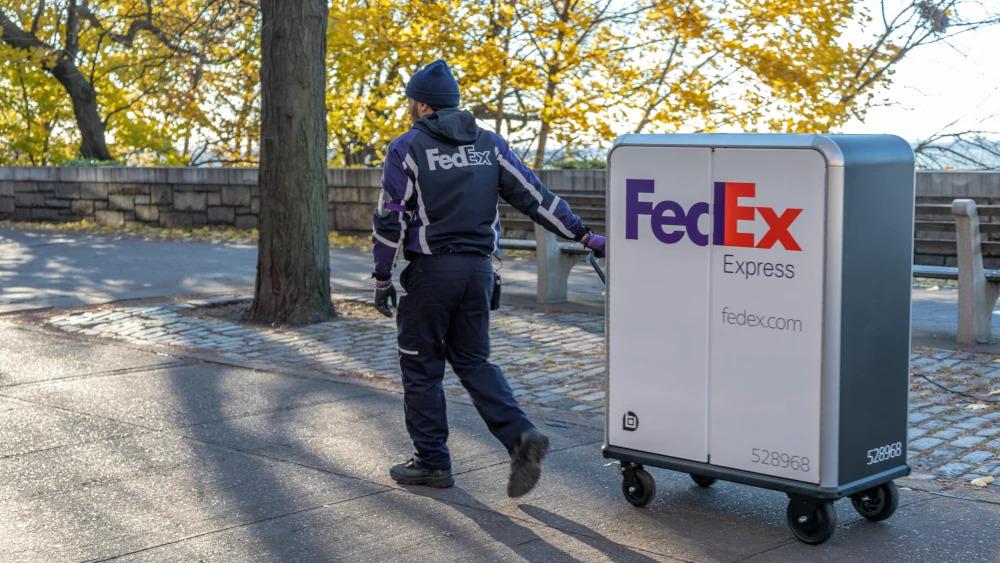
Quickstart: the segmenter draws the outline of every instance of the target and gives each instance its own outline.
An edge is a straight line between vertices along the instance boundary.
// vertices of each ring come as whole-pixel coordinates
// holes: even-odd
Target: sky
[[[921,46],[913,50],[896,65],[892,84],[879,90],[878,105],[869,109],[863,121],[854,118],[834,132],[841,133],[896,134],[913,143],[924,140],[940,132],[987,131],[990,137],[1000,139],[1000,46],[1000,24],[992,27],[959,34],[945,41]],[[856,0],[857,10],[866,10],[874,18],[869,29],[865,29],[858,20],[845,30],[844,39],[857,44],[868,44],[883,28],[881,9],[883,1],[889,17],[912,5],[915,0]],[[953,20],[971,21],[1000,12],[1000,0],[956,0],[960,6]],[[629,6],[629,0],[612,0],[619,7]]]
[[[844,133],[890,133],[899,135],[911,141],[927,138],[958,119],[957,124],[948,129],[955,131],[983,129],[1000,134],[1000,64],[996,61],[1000,50],[1000,28],[995,27],[961,35],[943,43],[927,45],[913,51],[899,63],[892,85],[885,92],[885,97],[893,101],[891,105],[871,109],[863,123],[854,120],[841,128]],[[862,0],[871,8],[877,9],[879,0]],[[983,5],[989,5],[1000,0],[984,0]]]

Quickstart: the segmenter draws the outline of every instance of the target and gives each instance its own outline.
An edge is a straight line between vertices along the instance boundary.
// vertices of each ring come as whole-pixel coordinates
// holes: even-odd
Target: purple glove
[[[597,258],[604,258],[606,251],[606,237],[593,233],[589,233],[580,241],[584,246],[593,251]]]
[[[376,281],[374,292],[374,306],[379,312],[388,317],[393,317],[393,311],[397,306],[397,293],[390,279],[383,281]]]

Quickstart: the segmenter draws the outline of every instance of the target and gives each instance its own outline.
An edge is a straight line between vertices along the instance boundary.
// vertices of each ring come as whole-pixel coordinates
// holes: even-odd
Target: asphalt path
[[[252,292],[255,279],[257,248],[251,245],[215,244],[206,242],[150,241],[128,235],[95,235],[0,228],[0,313],[52,307],[63,308],[122,300],[169,296]],[[365,291],[371,287],[372,258],[367,252],[353,248],[331,249],[331,281],[334,291]],[[509,259],[503,262],[502,274],[506,290],[516,298],[530,297],[535,291],[535,261],[528,259]],[[596,305],[603,299],[603,286],[588,265],[581,263],[575,270],[570,283],[572,299]]]

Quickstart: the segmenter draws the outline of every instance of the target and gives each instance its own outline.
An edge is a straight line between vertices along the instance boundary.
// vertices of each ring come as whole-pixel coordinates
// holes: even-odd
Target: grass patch
[[[956,280],[924,278],[914,277],[912,284],[912,288],[917,289],[937,290],[942,289],[958,289],[958,283]]]

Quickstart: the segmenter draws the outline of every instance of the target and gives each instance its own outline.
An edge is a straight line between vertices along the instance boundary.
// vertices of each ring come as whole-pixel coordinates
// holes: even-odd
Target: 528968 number
[[[901,456],[903,453],[903,447],[901,442],[897,442],[868,450],[867,455],[867,465],[871,465],[897,457]]]
[[[809,472],[810,468],[810,459],[804,456],[790,455],[786,453],[764,449],[753,448],[751,458],[753,462],[776,467],[786,468],[790,468],[795,471]]]

